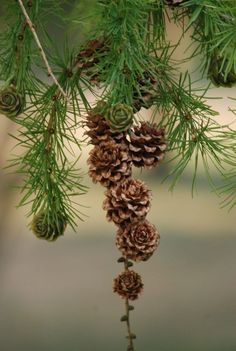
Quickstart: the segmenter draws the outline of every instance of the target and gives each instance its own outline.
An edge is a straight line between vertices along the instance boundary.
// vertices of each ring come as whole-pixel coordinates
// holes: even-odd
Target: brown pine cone
[[[152,255],[156,249],[159,244],[160,236],[157,231],[154,225],[150,224],[147,220],[145,220],[135,223],[131,223],[126,227],[118,229],[116,239],[116,244],[118,248],[126,258],[128,258],[134,261],[145,261],[149,259]]]
[[[125,133],[123,132],[115,132],[111,130],[108,123],[104,117],[103,116],[102,112],[99,112],[94,109],[88,115],[85,124],[85,126],[89,129],[84,133],[89,136],[90,140],[90,143],[94,145],[100,144],[101,142],[106,141],[113,139],[118,143],[126,141],[125,140]]]
[[[137,78],[137,82],[138,90],[134,93],[133,100],[133,106],[135,114],[137,112],[143,107],[147,109],[151,107],[153,104],[154,99],[157,88],[158,82],[156,78],[147,71],[148,72],[144,72],[143,77],[139,77]]]
[[[96,57],[96,53],[100,53],[106,51],[106,48],[105,43],[103,38],[98,38],[100,39],[96,39],[88,41],[84,47],[82,48],[77,56],[77,66],[80,68],[89,68],[98,63],[99,61],[98,57]]]
[[[131,222],[136,222],[142,219],[144,219],[150,208],[151,194],[145,183],[140,180],[129,178],[106,191],[106,198],[103,204],[103,209],[107,211],[107,217],[108,221],[112,221],[116,224],[120,226],[129,224]]]
[[[113,291],[120,295],[123,298],[131,300],[136,300],[143,289],[143,282],[142,284],[141,276],[132,270],[127,270],[129,271],[122,272],[118,277],[114,279]]]
[[[118,144],[113,140],[110,140],[95,146],[90,152],[90,155],[88,159],[89,170],[89,174],[92,179],[94,183],[100,182],[104,186],[109,187],[114,184],[123,180],[131,175],[131,161],[128,148],[126,144],[122,143]]]
[[[108,45],[104,38],[100,38],[98,39],[90,40],[81,50],[77,56],[77,67],[82,69],[82,75],[84,75],[87,80],[89,80],[92,85],[99,85],[103,80],[101,69],[99,67],[100,62],[101,64],[101,59],[105,56],[108,50]]]
[[[130,141],[129,146],[133,163],[137,167],[143,167],[149,169],[151,169],[158,165],[164,158],[165,152],[167,145],[165,139],[165,130],[162,128],[159,129],[155,123],[152,124],[148,122],[141,122],[141,126],[135,126],[133,130],[130,134]]]

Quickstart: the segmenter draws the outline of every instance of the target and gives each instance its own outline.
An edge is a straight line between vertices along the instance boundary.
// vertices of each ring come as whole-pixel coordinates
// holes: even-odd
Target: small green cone
[[[18,92],[14,86],[10,86],[0,91],[0,113],[13,120],[19,115],[23,112],[25,105],[25,98]]]
[[[67,223],[63,217],[58,216],[56,220],[49,221],[47,216],[46,216],[44,212],[39,212],[39,213],[35,215],[31,223],[31,228],[33,232],[39,239],[43,239],[51,242],[56,240],[59,236],[63,235],[66,228]]]
[[[234,72],[234,68],[233,68],[229,71],[227,75],[225,75],[225,71],[223,66],[222,68],[222,65],[223,59],[221,58],[216,54],[212,56],[210,64],[208,71],[208,77],[216,87],[231,87],[236,84],[236,72]],[[224,65],[225,66],[227,66],[227,59]]]
[[[108,122],[110,127],[113,131],[117,131],[120,132],[128,130],[132,125],[134,120],[134,116],[133,109],[131,106],[124,104],[120,104],[120,103],[113,106],[106,111],[105,117]]]

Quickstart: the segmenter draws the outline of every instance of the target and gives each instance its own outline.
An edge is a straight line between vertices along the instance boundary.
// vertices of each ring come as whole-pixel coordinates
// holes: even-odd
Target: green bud
[[[136,339],[136,335],[132,333],[131,332],[130,336],[126,336],[127,340],[128,339],[132,338],[130,339]]]
[[[128,260],[127,265],[128,268],[133,266],[133,264],[130,260],[129,262]]]
[[[132,107],[125,104],[116,104],[107,110],[105,116],[108,122],[111,129],[118,132],[126,131],[127,130],[132,126],[134,118],[133,108]]]
[[[10,86],[0,91],[0,113],[11,119],[13,119],[22,113],[25,105],[25,101],[23,95],[18,92],[14,86]]]
[[[43,239],[49,241],[55,241],[59,236],[63,235],[67,224],[65,219],[62,216],[58,215],[57,218],[53,219],[48,218],[48,217],[44,212],[40,212],[36,215],[35,215],[33,219],[31,224],[31,228],[33,232],[38,238]]]
[[[99,101],[98,101],[96,106],[94,107],[92,111],[94,112],[92,113],[96,113],[105,114],[108,107],[107,103],[105,101],[101,100]]]
[[[123,322],[128,320],[128,319],[127,315],[125,315],[121,317],[120,321]]]

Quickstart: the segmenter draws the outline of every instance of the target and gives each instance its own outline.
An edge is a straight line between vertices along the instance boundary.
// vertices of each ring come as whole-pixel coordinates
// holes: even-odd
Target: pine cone
[[[147,187],[143,181],[129,178],[106,191],[106,198],[103,204],[103,209],[107,211],[107,219],[111,221],[120,226],[126,225],[131,222],[135,222],[144,219],[150,208],[151,195],[150,191]]]
[[[111,129],[114,131],[120,132],[128,130],[132,125],[133,123],[134,116],[133,112],[133,108],[125,104],[116,104],[106,111],[106,113],[105,117],[107,120]]]
[[[116,244],[118,248],[126,258],[130,259],[134,261],[145,261],[149,259],[152,255],[156,249],[159,244],[160,236],[157,231],[154,225],[150,224],[147,220],[145,220],[135,223],[131,223],[126,227],[118,229],[116,239]]]
[[[88,41],[84,48],[81,50],[77,56],[77,66],[80,68],[89,68],[98,63],[99,61],[98,57],[96,57],[96,54],[99,53],[106,51],[106,47],[105,44],[104,39],[101,38]]]
[[[56,219],[52,221],[48,221],[48,217],[46,216],[44,212],[40,212],[36,215],[35,215],[31,224],[31,228],[34,234],[40,239],[44,239],[48,241],[55,241],[59,236],[63,235],[67,225],[66,221],[63,217],[59,215]]]
[[[104,186],[108,187],[119,182],[123,180],[131,175],[131,161],[127,145],[123,143],[118,144],[113,140],[103,142],[96,146],[90,151],[90,155],[88,160],[89,170],[89,174],[92,179],[95,183],[100,182]]]
[[[24,108],[25,102],[23,96],[17,91],[15,87],[11,86],[7,88],[6,88],[1,91],[0,92],[0,113],[4,114],[7,118],[13,119],[22,113]]]
[[[105,55],[108,50],[108,48],[107,43],[106,43],[104,38],[102,38],[98,39],[90,40],[86,45],[79,53],[77,56],[77,66],[82,69],[82,73],[85,75],[92,85],[99,85],[99,83],[103,80],[102,76],[101,71],[98,67],[99,63],[101,62],[101,58]]]
[[[130,270],[120,273],[118,277],[114,279],[113,291],[120,295],[123,298],[131,300],[136,300],[143,289],[143,284],[141,278],[141,276],[135,272],[131,270]]]
[[[144,72],[143,77],[139,77],[137,78],[137,82],[138,90],[134,93],[133,100],[133,108],[135,113],[137,112],[143,107],[147,109],[151,107],[153,104],[156,88],[157,90],[157,79],[147,71],[148,72]]]
[[[152,169],[159,163],[163,160],[165,153],[166,148],[165,133],[164,129],[159,129],[156,124],[152,124],[148,122],[141,122],[141,126],[135,126],[133,131],[131,131],[130,136],[130,142],[129,146],[132,159],[134,166],[139,167],[143,167],[148,169]]]
[[[215,54],[213,56],[212,54],[210,65],[208,71],[208,77],[212,82],[215,86],[220,87],[218,86],[227,87],[231,87],[236,84],[236,74],[234,68],[231,69],[228,73],[226,77],[225,78],[224,70],[225,72],[224,67],[227,66],[228,61],[226,59],[223,69],[222,68],[222,64],[223,60],[219,55]]]
[[[109,125],[105,118],[103,116],[103,112],[99,112],[96,108],[92,110],[91,111],[87,117],[85,124],[86,125],[88,129],[85,133],[85,134],[89,136],[91,144],[96,145],[101,143],[99,142],[107,141],[113,139],[118,143],[126,141],[125,140],[125,136],[124,132],[116,132],[111,130]]]

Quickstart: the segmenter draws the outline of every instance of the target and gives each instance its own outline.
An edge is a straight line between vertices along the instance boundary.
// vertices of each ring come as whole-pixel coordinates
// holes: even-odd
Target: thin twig
[[[128,334],[129,345],[128,350],[130,351],[134,351],[133,337],[132,336],[130,324],[130,309],[129,300],[130,299],[126,298],[125,305],[126,309],[126,313],[127,319],[126,321]]]
[[[127,298],[125,299],[126,317],[126,321],[128,334],[128,338],[129,342],[128,351],[134,351],[133,334],[131,331],[130,320],[130,315],[131,307],[130,309],[129,299]],[[126,258],[124,262],[125,270],[127,271],[129,270],[128,261]]]
[[[69,100],[69,99],[66,93],[59,83],[52,70],[50,66],[47,58],[37,34],[35,30],[34,24],[32,22],[26,10],[22,1],[23,0],[17,0],[22,12],[26,19],[26,21],[33,35],[37,46],[39,50],[43,60],[47,69],[48,75],[52,78],[54,82],[57,86],[60,92],[64,97],[68,102]]]

